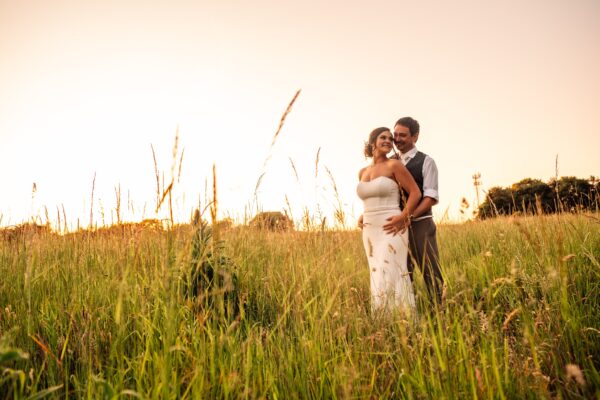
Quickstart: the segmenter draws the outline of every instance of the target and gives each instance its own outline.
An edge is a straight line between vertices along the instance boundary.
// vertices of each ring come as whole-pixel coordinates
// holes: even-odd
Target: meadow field
[[[0,237],[0,398],[150,398],[154,399],[219,398],[457,399],[600,398],[600,216],[596,214],[564,214],[549,216],[523,216],[438,226],[441,262],[446,280],[443,308],[437,313],[427,302],[422,277],[417,273],[418,318],[407,320],[401,315],[380,315],[369,312],[369,273],[359,231],[342,229],[277,232],[239,227],[222,229],[199,241],[199,227],[183,225],[169,229],[126,227],[58,235],[45,230]],[[201,291],[194,287],[194,270],[209,260],[224,271],[219,277],[220,284]]]

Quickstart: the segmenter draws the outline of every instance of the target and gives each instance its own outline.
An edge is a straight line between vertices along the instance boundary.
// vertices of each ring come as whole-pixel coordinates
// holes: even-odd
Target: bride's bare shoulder
[[[363,173],[368,169],[368,167],[364,167],[362,168],[361,168],[358,174],[358,177],[359,181],[362,180]]]
[[[399,160],[398,160],[392,159],[394,160],[389,160],[389,165],[388,163],[389,168],[395,176],[397,173],[399,177],[401,175],[406,172],[407,172],[406,168],[403,163]]]
[[[391,168],[395,168],[402,167],[404,166],[400,160],[396,159],[390,159],[392,158],[388,159],[388,164]]]

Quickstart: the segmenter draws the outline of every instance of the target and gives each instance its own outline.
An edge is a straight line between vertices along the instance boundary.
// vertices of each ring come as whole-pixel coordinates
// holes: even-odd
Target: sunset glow
[[[304,209],[331,219],[339,200],[351,226],[363,208],[355,193],[358,170],[367,162],[362,155],[363,142],[374,127],[392,126],[399,117],[411,115],[422,123],[418,147],[436,160],[440,173],[440,202],[433,215],[458,220],[461,198],[475,203],[472,175],[480,171],[484,190],[496,185],[508,185],[526,177],[546,180],[554,176],[557,154],[559,175],[586,178],[600,173],[597,151],[600,146],[600,4],[596,1],[512,1],[489,4],[474,1],[442,2],[282,2],[268,1],[170,2],[114,1],[107,2],[0,0],[0,226],[16,224],[36,216],[54,221],[64,208],[70,227],[89,222],[93,178],[95,223],[115,223],[116,189],[120,187],[125,219],[164,218],[164,210],[155,215],[156,184],[151,146],[156,150],[157,164],[167,183],[171,178],[172,152],[175,133],[179,128],[179,153],[184,149],[182,172],[173,190],[177,221],[187,221],[192,209],[212,197],[212,165],[216,165],[220,215],[242,220],[247,212],[288,209],[299,219]],[[284,110],[298,89],[302,90],[272,148],[270,146]],[[255,185],[264,171],[255,202]]]

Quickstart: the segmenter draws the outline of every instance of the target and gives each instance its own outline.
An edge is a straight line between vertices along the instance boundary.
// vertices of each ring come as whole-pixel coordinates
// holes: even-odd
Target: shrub
[[[280,212],[276,211],[270,211],[266,212],[262,212],[258,214],[250,221],[249,226],[255,228],[260,229],[264,229],[272,231],[288,231],[293,230],[294,226],[292,221],[287,216]]]

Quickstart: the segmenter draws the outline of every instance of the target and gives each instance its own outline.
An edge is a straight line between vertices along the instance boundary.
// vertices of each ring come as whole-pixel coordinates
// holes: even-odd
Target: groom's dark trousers
[[[412,222],[409,228],[409,244],[410,250],[408,256],[408,270],[412,281],[415,264],[420,266],[431,299],[441,305],[442,295],[443,279],[439,264],[439,255],[436,237],[436,226],[432,218],[424,218],[424,219]]]
[[[421,268],[430,299],[435,303],[441,304],[442,296],[443,279],[439,264],[439,255],[436,237],[436,226],[432,218],[432,213],[430,209],[428,211],[415,220],[412,221],[409,227],[409,241],[408,268],[409,273],[412,281],[414,268],[415,264]],[[407,169],[413,177],[422,194],[427,197],[427,193],[436,195],[436,197],[431,197],[437,200],[437,169],[433,160],[429,161],[433,164],[433,169],[424,170],[426,160],[429,156],[413,148],[406,154],[413,153],[407,161],[403,160]],[[404,193],[403,198],[408,198],[408,193]],[[426,180],[430,186],[425,186]]]

